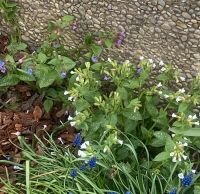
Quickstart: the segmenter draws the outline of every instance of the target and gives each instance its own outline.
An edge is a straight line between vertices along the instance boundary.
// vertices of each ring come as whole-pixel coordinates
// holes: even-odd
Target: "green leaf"
[[[111,39],[106,39],[105,42],[105,44],[107,48],[111,48],[113,44],[113,40]]]
[[[30,75],[25,71],[21,69],[17,69],[16,74],[17,77],[22,81],[35,81],[35,77],[32,75]]]
[[[45,100],[43,105],[46,112],[48,113],[51,109],[53,106],[53,101],[51,99],[47,99]]]
[[[190,136],[199,137],[200,135],[200,128],[194,128],[180,129],[174,128],[170,128],[168,129],[176,134],[180,134],[186,136]]]
[[[92,37],[89,33],[88,36],[87,34],[84,40],[85,44],[87,45],[91,45],[93,41]]]
[[[134,112],[134,110],[130,108],[128,108],[124,110],[122,114],[126,117],[132,120],[142,120],[142,117],[139,111]]]
[[[13,57],[13,56],[10,55],[6,55],[6,61],[7,61],[13,64],[15,63],[15,61]]]
[[[60,64],[61,62],[59,59],[55,58],[51,60],[47,63],[55,66],[56,66]]]
[[[46,93],[47,95],[48,96],[55,99],[58,98],[58,94],[56,90],[53,88],[49,88]],[[63,91],[62,92],[63,94]]]
[[[165,82],[165,81],[169,80],[169,77],[165,74],[161,74],[157,76],[157,80]]]
[[[50,86],[57,78],[57,72],[54,70],[53,70],[49,72],[44,72],[43,70],[43,77],[42,75],[38,81],[39,87],[42,88]]]
[[[20,80],[19,80],[17,76],[12,74],[9,74],[7,75],[1,79],[0,80],[0,87],[4,87],[17,85]]]
[[[66,16],[63,16],[61,20],[62,20],[62,24],[63,22],[66,26],[67,25],[72,21],[74,20],[74,16],[68,15],[64,15]]]
[[[67,57],[62,57],[63,67],[66,71],[68,71],[75,67],[76,63],[74,61]]]
[[[160,147],[165,145],[167,143],[165,142],[169,140],[167,139],[171,139],[170,135],[162,131],[158,131],[154,132],[154,136],[157,138],[153,139],[153,140],[151,144],[152,146],[156,147]]]
[[[38,55],[38,59],[40,63],[45,63],[47,61],[47,57],[44,53],[40,52]]]
[[[168,138],[165,145],[165,149],[167,152],[171,152],[174,148],[175,144],[171,138]]]
[[[93,52],[96,57],[99,57],[102,51],[102,50],[101,46],[99,46],[94,44],[93,43],[91,47]]]
[[[74,105],[75,105],[77,111],[80,112],[90,107],[90,105],[87,101],[83,99],[80,99],[76,101]]]
[[[98,71],[101,70],[101,69],[103,65],[102,63],[95,63],[91,65],[91,69]]]
[[[123,86],[131,89],[139,88],[140,87],[140,83],[139,80],[134,80],[130,81],[127,83],[122,84],[125,85]]]
[[[195,185],[194,188],[194,194],[200,194],[200,186],[199,185]]]
[[[178,110],[178,112],[184,112],[188,109],[189,105],[187,102],[184,102],[180,103]]]
[[[117,90],[117,91],[122,99],[125,100],[128,98],[128,93],[126,89],[122,87],[119,87]]]
[[[162,161],[166,160],[170,158],[170,156],[169,152],[163,152],[159,153],[153,160],[156,161]]]

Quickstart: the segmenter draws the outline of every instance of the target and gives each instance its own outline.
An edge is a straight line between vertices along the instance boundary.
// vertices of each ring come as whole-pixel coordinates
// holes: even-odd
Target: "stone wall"
[[[196,0],[33,0],[14,0],[21,7],[19,14],[18,19],[22,34],[23,39],[33,45],[38,45],[45,36],[47,27],[47,21],[56,19],[67,14],[75,15],[77,23],[77,29],[72,33],[66,34],[66,43],[69,45],[78,44],[82,37],[89,31],[95,32],[101,29],[106,30],[113,29],[117,31],[125,31],[127,36],[121,49],[114,48],[112,53],[127,59],[132,60],[134,55],[143,55],[146,57],[159,60],[161,59],[166,62],[171,62],[175,67],[180,69],[185,75],[189,79],[200,70],[200,1]]]

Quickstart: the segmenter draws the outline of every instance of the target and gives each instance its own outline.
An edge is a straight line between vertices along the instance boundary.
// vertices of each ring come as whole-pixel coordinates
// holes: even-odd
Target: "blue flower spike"
[[[82,142],[82,138],[80,133],[76,134],[74,138],[72,144],[74,145],[72,146],[80,147]]]
[[[177,194],[177,188],[173,188],[169,193],[170,194]]]
[[[191,171],[190,173],[184,176],[182,180],[182,185],[183,187],[187,187],[191,185],[193,177],[193,173]]]
[[[91,169],[96,167],[96,160],[97,160],[95,156],[94,156],[88,161],[88,165]]]
[[[92,59],[93,64],[94,63],[98,62],[98,60],[96,56],[92,56],[91,61]]]
[[[76,169],[72,169],[70,173],[70,176],[73,178],[77,177],[78,174]]]

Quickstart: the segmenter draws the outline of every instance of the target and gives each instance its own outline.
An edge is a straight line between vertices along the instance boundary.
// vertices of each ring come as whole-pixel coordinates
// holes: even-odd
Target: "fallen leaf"
[[[39,106],[35,106],[33,113],[34,119],[35,120],[38,122],[41,118],[43,113],[41,108]]]

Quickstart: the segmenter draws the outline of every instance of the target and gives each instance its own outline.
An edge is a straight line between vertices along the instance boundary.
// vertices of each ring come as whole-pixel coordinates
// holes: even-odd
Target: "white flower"
[[[172,115],[173,118],[176,118],[177,116],[174,112]]]
[[[191,170],[191,172],[195,174],[196,172],[196,170]]]
[[[71,71],[70,70],[70,74],[75,74],[77,72]]]
[[[161,69],[162,72],[166,70],[165,66],[164,68],[163,66]]]
[[[62,143],[60,144],[64,144],[64,143],[61,137],[58,138],[58,140]]]
[[[118,140],[118,143],[121,145],[123,145],[123,140]]]
[[[177,135],[173,134],[170,136],[174,137]]]
[[[86,149],[89,145],[89,141],[86,141],[82,144],[81,144],[80,148],[82,149]]]
[[[49,153],[53,156],[56,156],[56,153],[55,152],[51,152]]]
[[[106,145],[103,150],[104,153],[108,151],[109,149],[108,145],[107,147]]]
[[[181,89],[179,89],[180,94],[181,93],[185,93],[185,89],[183,88]]]
[[[152,67],[155,68],[156,66],[155,62],[154,64],[153,62]]]
[[[193,115],[192,119],[194,120],[197,119],[197,115],[195,115],[197,114]]]
[[[164,98],[169,98],[169,95],[165,94],[164,93]]]
[[[141,56],[139,57],[140,61],[144,60],[144,58],[145,57]]]
[[[151,63],[153,63],[153,59],[148,59],[149,63],[153,64]]]
[[[173,157],[172,160],[172,162],[177,162],[177,161],[176,157]]]
[[[199,121],[194,122],[195,125],[199,125],[200,124]]]
[[[68,95],[69,93],[70,92],[65,90],[64,93],[64,95]]]
[[[159,63],[160,66],[163,66],[164,64],[165,63],[161,60]]]
[[[46,129],[47,127],[47,125],[43,125],[43,129]]]
[[[71,96],[67,98],[69,99],[67,100],[72,101],[73,99],[73,97]]]
[[[182,179],[184,178],[184,174],[183,173],[179,173],[178,176],[181,180]]]
[[[157,85],[158,89],[160,87],[162,87],[162,83],[160,81],[159,84]]]
[[[68,118],[68,122],[69,121],[73,120],[73,116],[72,118],[69,114]]]
[[[108,57],[108,62],[112,63],[111,59],[109,58]]]
[[[76,112],[75,110],[75,115],[77,115],[81,113],[77,111]]]
[[[22,133],[18,131],[14,133],[10,133],[15,135],[17,136],[20,136],[21,134]]]
[[[183,98],[181,96],[177,96],[176,98],[176,102],[178,102],[182,100]]]
[[[78,151],[78,156],[82,157],[86,157],[87,155],[85,151],[79,150]]]
[[[181,81],[185,81],[185,77],[180,76]]]
[[[78,75],[76,78],[76,81],[80,81],[80,77]]]
[[[188,146],[188,143],[184,142],[186,143],[183,143],[183,146]]]
[[[72,126],[75,126],[76,122],[74,121],[70,122],[71,127]]]
[[[188,119],[192,120],[193,116],[191,114],[190,116],[189,114]]]
[[[187,156],[186,155],[182,155],[183,159],[186,160],[187,158]]]
[[[158,91],[158,95],[159,93],[161,96],[162,92],[163,91]]]
[[[20,167],[15,165],[14,167],[13,165],[13,169],[16,170],[22,170],[24,169]]]

